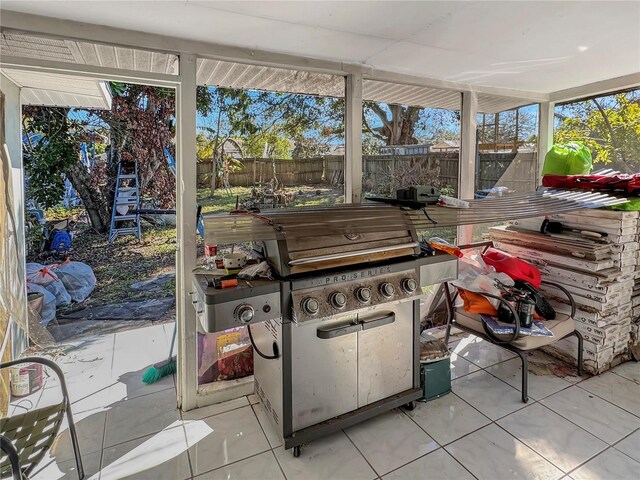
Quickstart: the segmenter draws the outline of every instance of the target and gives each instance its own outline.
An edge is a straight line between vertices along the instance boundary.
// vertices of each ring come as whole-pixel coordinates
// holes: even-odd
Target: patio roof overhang
[[[176,1],[155,3],[152,10],[145,1],[122,2],[115,8],[102,8],[97,16],[96,7],[109,2],[25,2],[6,0],[3,4],[3,26],[71,38],[157,50],[195,53],[199,56],[229,61],[339,74],[360,73],[371,79],[526,99],[542,102],[561,92],[640,72],[640,37],[636,26],[640,23],[640,5],[636,2],[612,1],[576,2],[567,1],[545,2],[320,2],[258,2]],[[57,17],[56,23],[29,13]]]
[[[106,83],[102,81],[62,74],[55,74],[6,68],[0,70],[7,78],[20,87],[21,101],[22,105],[33,105],[69,108],[110,109],[112,98]]]

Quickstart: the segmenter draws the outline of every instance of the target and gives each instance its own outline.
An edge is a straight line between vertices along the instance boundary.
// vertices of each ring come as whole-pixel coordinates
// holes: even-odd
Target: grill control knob
[[[394,285],[388,282],[387,282],[380,284],[380,292],[385,298],[389,298],[393,297],[395,293],[395,289]]]
[[[302,302],[302,308],[304,312],[308,315],[314,315],[318,313],[320,308],[320,304],[319,304],[318,300],[312,297],[306,297]]]
[[[347,302],[347,298],[345,294],[340,292],[335,292],[330,295],[329,301],[333,308],[337,309],[341,309],[345,307]]]
[[[371,299],[372,293],[371,294],[371,289],[368,287],[361,287],[356,290],[356,297],[359,302],[364,304],[368,303]]]
[[[247,304],[242,304],[237,307],[234,313],[235,318],[242,324],[246,324],[250,323],[253,319],[255,314],[255,310],[251,305]]]
[[[417,282],[413,279],[411,278],[407,278],[402,281],[402,287],[405,292],[409,294],[413,293],[417,290],[418,286]]]

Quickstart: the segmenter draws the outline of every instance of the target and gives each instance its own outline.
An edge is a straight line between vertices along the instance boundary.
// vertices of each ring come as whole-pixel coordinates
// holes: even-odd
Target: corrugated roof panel
[[[492,114],[514,109],[531,104],[531,100],[484,94],[478,94],[478,112],[481,113]]]
[[[78,95],[66,93],[43,90],[39,89],[23,88],[21,91],[21,100],[24,105],[33,105],[76,108],[80,107],[85,108],[96,108],[100,109],[104,108],[104,99],[92,96]]]
[[[74,58],[64,40],[50,39],[43,39],[26,35],[3,32],[0,38],[0,49],[3,55],[30,58],[68,62],[73,62]]]
[[[202,85],[230,88],[260,90],[315,95],[339,97],[344,97],[344,77],[336,75],[285,69],[265,66],[244,64],[199,58],[197,69],[197,84]]]
[[[131,70],[136,70],[137,65],[135,63],[134,54],[134,50],[129,48],[114,48],[115,51],[116,63],[120,68]]]
[[[105,67],[166,74],[178,74],[178,55],[162,52],[157,52],[71,40],[63,40],[3,31],[0,40],[0,49],[3,55],[44,60],[48,60]]]
[[[455,91],[437,89],[413,85],[401,84],[365,79],[363,82],[363,99],[366,100],[391,104],[407,105],[426,108],[438,108],[456,110],[460,110],[460,93]]]
[[[111,107],[111,98],[102,82],[94,79],[79,77],[68,74],[54,74],[35,71],[30,71],[14,69],[3,69],[3,73],[12,81],[21,87],[22,101],[24,105],[38,105],[68,107],[78,107],[108,109]]]

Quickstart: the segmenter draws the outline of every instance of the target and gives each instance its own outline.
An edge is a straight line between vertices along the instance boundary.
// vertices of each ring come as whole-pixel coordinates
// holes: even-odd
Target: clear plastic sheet
[[[18,241],[18,234],[21,224],[17,222],[14,213],[13,197],[10,159],[4,136],[4,97],[0,92],[0,169],[3,173],[0,177],[0,360],[5,361],[10,359],[12,354],[9,347],[11,326],[14,322],[27,332],[26,290],[24,282],[20,280],[23,276],[20,264],[23,259],[23,251]],[[0,378],[0,397],[7,399],[9,390],[8,379],[3,374]],[[6,407],[0,401],[0,417]]]

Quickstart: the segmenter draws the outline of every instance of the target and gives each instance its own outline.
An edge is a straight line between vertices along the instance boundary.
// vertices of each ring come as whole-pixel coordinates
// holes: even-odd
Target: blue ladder
[[[140,206],[140,197],[137,166],[135,162],[131,166],[126,164],[123,170],[123,163],[119,162],[118,168],[112,213],[109,235],[109,244],[119,236],[130,235],[134,235],[141,241],[141,235],[140,214],[138,213]],[[122,222],[132,222],[127,226],[122,226]],[[120,214],[118,207],[125,212]],[[131,211],[136,213],[129,213]]]

